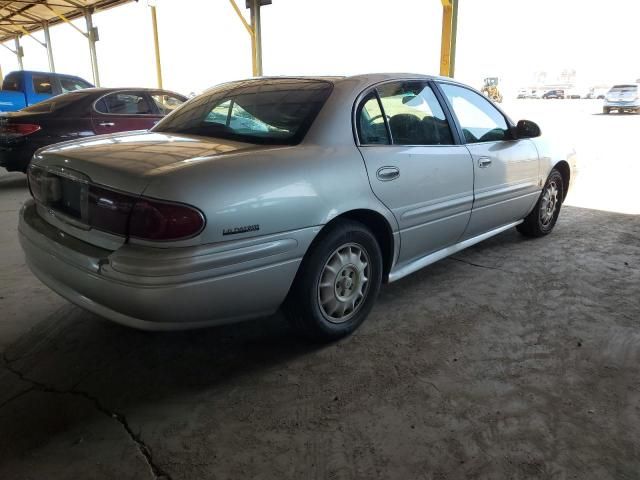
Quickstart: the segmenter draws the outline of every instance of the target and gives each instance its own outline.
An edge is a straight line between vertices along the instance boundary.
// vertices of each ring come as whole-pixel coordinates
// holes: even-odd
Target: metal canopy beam
[[[456,49],[457,27],[458,5],[458,0],[441,0],[443,8],[441,42],[440,75],[444,76],[453,77],[455,72],[455,61]]]

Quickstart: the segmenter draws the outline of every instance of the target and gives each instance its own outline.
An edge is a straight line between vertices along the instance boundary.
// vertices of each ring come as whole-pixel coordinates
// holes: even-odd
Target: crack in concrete
[[[486,269],[502,271],[503,272],[512,274],[516,274],[516,272],[514,272],[497,267],[479,264],[463,259],[456,257],[450,256],[449,259],[455,261],[466,264],[472,266]]]
[[[171,480],[171,476],[155,463],[151,450],[141,437],[132,430],[125,416],[109,409],[102,404],[98,398],[85,391],[75,389],[75,386],[70,389],[65,390],[59,389],[30,378],[26,376],[20,371],[11,365],[12,362],[8,359],[7,355],[3,352],[1,357],[6,369],[23,381],[32,385],[32,387],[17,394],[1,404],[0,408],[12,401],[28,392],[36,390],[47,393],[78,396],[91,402],[98,411],[107,416],[117,421],[123,428],[132,441],[133,441],[144,458],[155,480]]]
[[[7,399],[1,403],[0,404],[0,409],[1,409],[13,401],[28,393],[29,393],[35,390],[35,388],[34,387],[30,387],[27,389],[23,390]]]

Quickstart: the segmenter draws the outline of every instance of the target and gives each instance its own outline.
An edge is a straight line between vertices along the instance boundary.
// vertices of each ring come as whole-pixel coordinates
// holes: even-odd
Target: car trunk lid
[[[109,218],[120,225],[127,220],[133,204],[154,177],[173,169],[187,168],[197,159],[207,159],[258,147],[250,144],[197,137],[141,132],[94,137],[90,140],[61,143],[37,153],[29,171],[29,180],[32,193],[38,204],[38,211],[45,220],[71,235],[104,248],[115,249],[127,239],[118,229],[108,230],[96,228],[91,215],[109,210]]]

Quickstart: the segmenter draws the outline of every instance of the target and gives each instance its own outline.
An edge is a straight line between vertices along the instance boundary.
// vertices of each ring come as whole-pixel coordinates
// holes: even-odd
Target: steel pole
[[[251,6],[250,10],[252,34],[252,45],[253,67],[253,72],[254,76],[262,76],[263,73],[262,68],[262,55],[261,32],[260,0],[251,0]]]
[[[44,35],[48,58],[49,68],[51,72],[55,72],[55,68],[51,41],[48,22],[44,22],[43,27]]]
[[[153,32],[155,55],[155,59],[157,80],[158,88],[162,89],[163,87],[162,74],[160,54],[159,39],[157,21],[156,6],[150,6],[151,10],[151,15]]]
[[[17,58],[20,70],[24,70],[23,61],[23,52],[21,47],[20,44],[19,36],[15,36],[15,51]]]
[[[96,47],[95,43],[96,43],[94,27],[93,27],[91,11],[88,8],[85,12],[85,16],[87,29],[87,39],[88,39],[94,83],[96,87],[100,87],[100,83]]]

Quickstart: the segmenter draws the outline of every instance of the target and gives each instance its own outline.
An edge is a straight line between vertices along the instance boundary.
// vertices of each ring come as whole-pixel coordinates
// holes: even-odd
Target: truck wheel
[[[564,196],[564,191],[563,178],[558,170],[553,169],[549,175],[541,194],[534,208],[524,220],[525,221],[516,227],[519,232],[526,236],[535,237],[540,237],[548,234],[553,230],[560,212],[561,206]]]
[[[284,306],[284,313],[300,333],[313,340],[330,341],[350,334],[362,323],[371,311],[380,288],[382,277],[382,254],[376,239],[369,229],[361,223],[350,220],[340,220],[326,231],[322,231],[304,258]]]
[[[603,107],[603,114],[608,114],[610,113],[610,109],[607,107]]]

